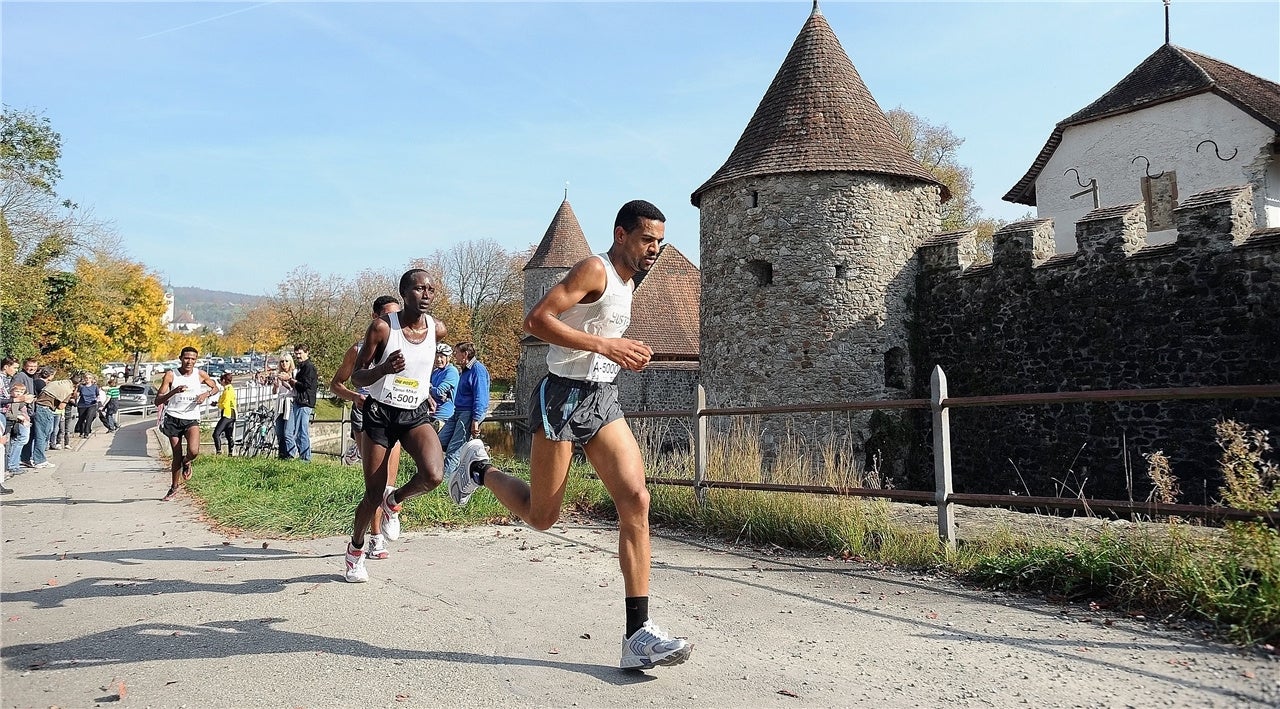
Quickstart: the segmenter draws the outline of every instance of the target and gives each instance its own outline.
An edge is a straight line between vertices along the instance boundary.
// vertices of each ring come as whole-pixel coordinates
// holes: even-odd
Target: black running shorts
[[[161,433],[170,438],[178,438],[182,437],[186,434],[187,430],[194,426],[199,426],[201,421],[178,418],[165,414],[162,419],[160,426]]]
[[[591,440],[602,427],[624,417],[618,399],[618,389],[615,383],[590,382],[565,378],[549,373],[534,390],[530,400],[530,415],[529,424],[531,432],[542,429],[549,440],[585,443]]]
[[[370,397],[366,399],[363,415],[363,431],[373,443],[387,449],[402,441],[409,431],[417,427],[430,424],[432,417],[429,399],[424,399],[423,403],[415,410],[400,409],[380,403]]]

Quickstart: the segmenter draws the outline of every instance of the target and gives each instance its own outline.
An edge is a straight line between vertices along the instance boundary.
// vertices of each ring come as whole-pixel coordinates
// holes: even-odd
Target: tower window
[[[752,191],[751,194],[750,207],[755,208],[759,206],[759,195],[758,191]]]
[[[907,358],[905,350],[900,347],[893,347],[885,353],[884,362],[884,379],[886,388],[903,389],[908,388],[907,375]]]
[[[835,267],[835,275],[838,280],[842,280],[848,278],[848,267],[843,264],[837,264]]]
[[[771,263],[761,260],[752,260],[748,262],[747,267],[756,280],[758,285],[762,286],[771,285],[773,282],[773,267]]]

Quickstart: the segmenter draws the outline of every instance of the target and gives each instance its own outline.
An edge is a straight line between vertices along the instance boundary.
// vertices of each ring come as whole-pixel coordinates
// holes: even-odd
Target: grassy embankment
[[[1062,534],[1000,528],[949,550],[939,544],[934,530],[896,523],[888,502],[807,495],[721,490],[709,491],[705,505],[696,505],[691,488],[651,487],[653,521],[744,543],[768,544],[894,566],[941,569],[990,587],[1032,592],[1075,601],[1094,600],[1151,616],[1185,617],[1212,621],[1224,636],[1241,643],[1280,643],[1280,533],[1261,524],[1235,523],[1215,535],[1184,522]],[[202,455],[190,487],[211,518],[221,525],[263,535],[314,537],[348,533],[353,508],[363,490],[360,469],[322,461],[306,464],[266,459],[231,459]],[[1224,434],[1224,501],[1238,508],[1275,509],[1280,502],[1280,474],[1261,460],[1265,441],[1251,432],[1227,430]],[[484,489],[462,510],[453,505],[441,488],[408,503],[402,517],[405,528],[476,524],[507,518],[507,511]],[[820,455],[782,455],[770,481],[845,486],[877,486],[860,471],[841,468],[834,450]],[[761,460],[758,438],[742,434],[711,454],[709,477],[721,480],[760,480]],[[605,517],[613,515],[612,503],[587,466],[573,466],[565,506]],[[667,456],[651,466],[650,474],[668,477],[689,476],[691,459]],[[515,474],[527,474],[527,465],[514,461],[499,461]],[[402,480],[413,471],[408,459],[402,465]]]

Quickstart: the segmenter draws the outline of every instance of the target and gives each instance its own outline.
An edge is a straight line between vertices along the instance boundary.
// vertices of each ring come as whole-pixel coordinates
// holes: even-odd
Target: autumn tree
[[[74,360],[72,346],[77,338],[71,326],[58,320],[72,304],[65,297],[70,294],[77,278],[70,271],[76,252],[107,237],[110,230],[69,199],[60,197],[55,189],[61,176],[59,162],[62,152],[61,136],[53,129],[48,119],[38,114],[4,107],[0,114],[0,257],[5,265],[0,280],[0,331],[7,353],[20,357],[39,354],[55,364]],[[82,333],[89,342],[97,340],[93,331]]]
[[[436,315],[446,322],[453,342],[469,339],[475,342],[480,354],[494,379],[514,379],[519,353],[519,341],[522,336],[523,300],[523,267],[528,255],[509,251],[493,240],[461,242],[445,252],[436,252],[429,261],[437,268],[444,287],[444,301],[438,304]]]
[[[886,117],[894,131],[914,157],[940,182],[949,190],[951,198],[941,205],[942,231],[954,231],[964,229],[976,229],[980,250],[990,254],[991,235],[1004,223],[999,220],[983,217],[982,210],[973,197],[972,170],[958,161],[957,150],[965,141],[957,136],[944,124],[932,124],[914,113],[899,107],[886,112]]]

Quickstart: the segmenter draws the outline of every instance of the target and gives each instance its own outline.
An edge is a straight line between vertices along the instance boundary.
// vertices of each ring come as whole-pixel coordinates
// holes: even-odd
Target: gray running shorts
[[[618,399],[618,389],[615,383],[590,382],[565,378],[549,373],[535,388],[530,400],[530,414],[529,425],[531,432],[541,429],[550,441],[570,441],[584,444],[591,440],[602,427],[624,417]]]
[[[362,407],[358,406],[353,406],[351,412],[352,435],[364,431],[364,417]]]

